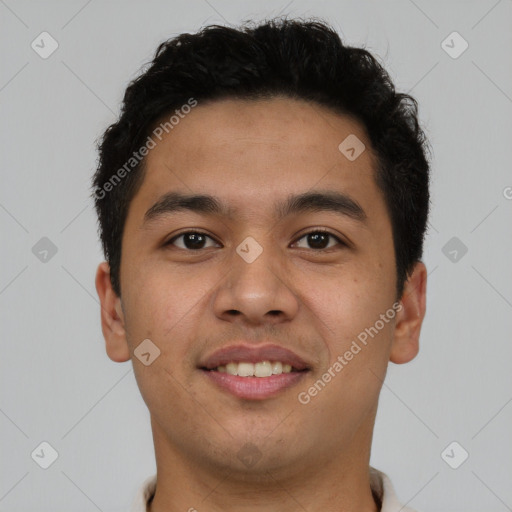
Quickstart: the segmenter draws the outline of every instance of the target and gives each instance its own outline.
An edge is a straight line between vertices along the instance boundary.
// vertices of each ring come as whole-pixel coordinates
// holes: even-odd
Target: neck
[[[147,512],[199,511],[218,512],[295,512],[302,509],[311,512],[330,510],[349,512],[378,512],[379,508],[373,497],[370,485],[369,462],[373,420],[361,426],[344,451],[308,456],[299,464],[292,464],[285,467],[263,467],[258,473],[253,470],[244,473],[229,466],[208,467],[203,460],[194,460],[170,443],[159,426],[152,418],[153,434],[157,466],[157,489]]]

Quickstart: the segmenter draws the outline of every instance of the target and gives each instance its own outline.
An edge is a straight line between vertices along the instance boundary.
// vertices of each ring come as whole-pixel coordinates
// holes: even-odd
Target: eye
[[[218,246],[217,242],[212,238],[204,233],[195,231],[190,231],[178,235],[169,240],[165,245],[174,245],[182,249],[187,250],[199,250],[214,246]],[[206,245],[209,239],[212,243],[213,241],[213,245]],[[179,239],[180,243],[177,242]]]
[[[309,248],[317,250],[322,250],[329,249],[337,245],[345,246],[346,244],[343,242],[336,236],[329,232],[325,230],[318,230],[311,231],[302,236],[298,240],[294,245],[300,248]],[[309,244],[309,247],[303,245],[302,247],[299,245],[301,240],[305,240],[305,244]]]
[[[325,230],[317,229],[301,236],[294,244],[295,247],[312,249],[317,250],[324,250],[329,249],[338,245],[345,246],[346,244],[333,234]],[[177,235],[164,244],[167,245],[173,245],[181,249],[196,251],[210,247],[219,247],[220,245],[211,237],[203,232],[195,231],[190,231]]]

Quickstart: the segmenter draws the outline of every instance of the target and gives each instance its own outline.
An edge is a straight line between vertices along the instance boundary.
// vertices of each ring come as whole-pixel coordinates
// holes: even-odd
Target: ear
[[[113,290],[110,278],[110,269],[107,262],[102,262],[98,267],[95,280],[96,288],[100,300],[101,308],[101,322],[103,335],[106,343],[106,350],[110,359],[116,362],[125,362],[131,358],[128,344],[126,338],[124,315],[121,304],[121,300]]]
[[[406,363],[412,360],[417,354],[419,350],[419,340],[420,332],[426,309],[426,292],[427,270],[423,263],[418,261],[414,267],[404,286],[404,290],[400,302],[402,308],[397,312],[394,333],[394,337],[391,349],[390,359],[393,363],[400,364]]]

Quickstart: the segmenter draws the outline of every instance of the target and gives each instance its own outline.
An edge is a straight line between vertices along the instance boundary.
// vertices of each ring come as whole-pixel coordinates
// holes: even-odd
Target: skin
[[[132,360],[136,379],[151,416],[158,476],[151,512],[198,510],[219,511],[377,511],[369,485],[370,448],[379,394],[389,361],[405,364],[417,355],[421,324],[425,315],[426,269],[419,261],[405,284],[400,311],[306,406],[297,401],[298,392],[307,391],[348,349],[359,333],[371,326],[396,302],[396,271],[391,225],[383,195],[374,180],[375,159],[365,130],[359,122],[318,105],[285,98],[253,101],[225,100],[198,105],[147,155],[145,179],[130,205],[122,243],[121,298],[112,291],[108,263],[99,264],[95,283],[102,307],[101,318],[107,354],[114,362]],[[266,400],[242,400],[217,388],[197,367],[200,360],[215,350],[242,340],[255,345],[269,341],[293,350],[312,366],[299,385]],[[273,206],[290,195],[313,191],[338,191],[350,196],[367,213],[364,222],[329,211],[299,213],[277,220]],[[164,192],[211,194],[227,202],[234,215],[230,218],[185,211],[166,215],[143,227],[144,214]],[[355,134],[367,149],[352,163],[337,148],[349,134]],[[148,337],[162,352],[150,366],[144,366],[132,353]],[[196,229],[209,235],[202,250],[185,249],[183,237],[165,246],[174,236]],[[260,256],[249,265],[235,249],[249,235],[264,249]],[[304,234],[323,227],[344,243],[330,237],[327,250],[313,248]],[[236,456],[247,442],[257,447],[261,458],[249,468]]]

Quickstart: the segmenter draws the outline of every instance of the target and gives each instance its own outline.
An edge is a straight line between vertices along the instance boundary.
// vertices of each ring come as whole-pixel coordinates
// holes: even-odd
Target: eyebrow
[[[366,213],[359,203],[346,194],[332,191],[316,191],[295,195],[291,195],[285,200],[274,207],[274,215],[279,219],[295,214],[324,211],[331,212],[362,222],[366,220]],[[154,220],[165,215],[169,215],[181,211],[189,211],[201,214],[221,216],[233,219],[237,212],[215,197],[210,195],[194,194],[185,194],[177,192],[170,192],[165,194],[145,212],[142,228]]]

